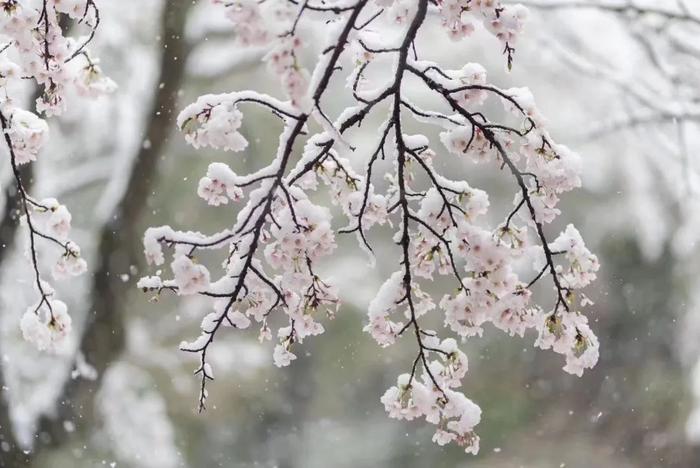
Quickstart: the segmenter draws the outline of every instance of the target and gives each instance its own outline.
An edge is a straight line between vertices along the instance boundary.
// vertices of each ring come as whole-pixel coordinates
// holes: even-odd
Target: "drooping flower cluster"
[[[48,299],[34,306],[29,308],[23,316],[20,323],[20,327],[24,338],[33,344],[41,351],[52,350],[59,346],[70,333],[72,321],[66,306],[62,301],[53,299]],[[50,286],[45,284],[44,291],[50,290]]]
[[[263,10],[270,2],[261,4],[254,0],[239,0],[235,1],[221,0],[213,0],[213,4],[220,4],[226,6],[226,16],[235,26],[237,38],[240,43],[245,46],[265,45],[271,39],[265,13]]]
[[[444,27],[453,40],[459,40],[472,34],[475,29],[474,21],[480,22],[492,34],[500,40],[508,57],[509,66],[511,65],[515,42],[522,32],[524,24],[527,18],[528,10],[521,5],[503,5],[500,1],[494,0],[440,0],[438,4]]]
[[[453,339],[421,325],[429,315],[440,314],[446,332],[465,338],[482,335],[488,322],[508,334],[523,336],[530,329],[537,332],[536,346],[553,349],[566,357],[565,371],[579,375],[597,361],[598,343],[581,311],[589,301],[577,291],[594,279],[599,265],[572,225],[552,243],[544,229],[558,214],[558,197],[580,185],[578,155],[553,141],[528,89],[501,89],[489,83],[483,66],[470,63],[457,70],[443,70],[438,64],[419,60],[420,46],[413,48],[420,29],[436,23],[456,39],[467,36],[477,20],[502,42],[509,66],[526,16],[524,7],[503,5],[497,0],[439,0],[440,19],[427,15],[429,0],[361,0],[278,4],[214,0],[225,6],[242,44],[269,46],[265,61],[280,80],[288,102],[250,91],[204,96],[183,110],[177,123],[191,145],[239,151],[247,149],[239,132],[246,105],[268,109],[283,122],[278,149],[269,165],[249,175],[238,175],[223,163],[211,164],[196,191],[212,207],[240,201],[235,219],[213,235],[174,230],[168,226],[148,229],[143,240],[148,262],[160,266],[166,259],[163,247],[172,247],[172,280],[150,275],[139,282],[140,288],[158,293],[168,290],[211,297],[214,310],[203,319],[199,338],[180,347],[199,355],[200,409],[204,408],[207,381],[215,378],[206,354],[221,326],[244,329],[257,322],[261,341],[278,336],[271,358],[277,366],[286,366],[298,357],[293,350],[306,337],[323,333],[320,310],[332,316],[339,305],[337,289],[316,274],[316,265],[334,252],[336,235],[354,233],[361,247],[373,258],[372,226],[389,225],[395,232],[392,239],[398,247],[397,270],[385,281],[369,305],[366,331],[384,348],[407,336],[416,338],[416,353],[409,373],[403,374],[381,399],[390,417],[401,419],[423,418],[437,427],[433,440],[440,445],[453,441],[472,454],[478,451],[479,439],[474,430],[482,415],[479,407],[458,390],[467,372],[467,358]],[[507,213],[492,213],[487,193],[456,177],[444,177],[435,161],[447,154],[458,156],[458,163],[489,163],[515,185],[514,209]],[[368,114],[389,106],[388,118],[379,126],[373,152],[359,154],[345,132],[361,123]],[[345,82],[357,104],[331,119],[323,100],[334,74],[348,69]],[[328,33],[313,71],[308,75],[299,65],[303,28],[314,24]],[[346,227],[334,230],[330,211],[308,196],[325,185],[331,201],[348,220]],[[402,85],[408,75],[433,95],[433,109],[423,109],[412,102],[410,90]],[[442,129],[439,145],[424,136],[404,133],[404,122],[410,119]],[[219,279],[198,261],[197,252],[204,249],[224,250]],[[484,103],[491,98],[501,102],[514,124],[489,121]],[[436,300],[421,283],[439,279],[453,283],[454,291]],[[550,279],[554,295],[543,295],[542,307],[533,303],[533,284]],[[368,70],[386,66],[380,57],[394,60],[388,79],[370,80]],[[381,160],[392,163],[389,173],[376,174]],[[534,272],[522,271],[525,264],[534,266]],[[391,257],[383,247],[383,261]]]
[[[578,311],[566,308],[540,317],[543,322],[537,325],[539,334],[536,345],[544,349],[552,349],[556,352],[565,356],[566,360],[565,371],[581,376],[586,368],[591,368],[597,363],[599,355],[599,346],[598,339],[588,325],[588,319]],[[570,294],[585,287],[596,279],[596,273],[599,268],[598,259],[585,246],[580,234],[573,225],[569,225],[550,246],[553,251],[564,256],[569,265],[557,265],[556,271],[562,288]],[[580,305],[584,306],[591,301],[581,293]]]
[[[368,313],[369,323],[365,326],[364,331],[369,332],[376,341],[383,347],[394,344],[399,335],[407,328],[406,320],[412,320],[411,310],[406,309],[397,323],[392,321],[391,316],[399,307],[407,293],[404,283],[403,271],[397,271],[382,285],[377,295],[369,304]],[[413,283],[411,287],[412,293],[419,300],[414,306],[413,314],[417,318],[423,315],[435,307],[430,296],[419,290],[418,284]]]
[[[420,379],[414,374],[401,374],[397,380],[397,385],[390,387],[380,399],[391,418],[411,420],[423,416],[426,421],[438,426],[432,440],[440,446],[453,442],[465,448],[466,452],[476,454],[479,449],[479,438],[473,430],[481,418],[481,409],[461,392],[452,389],[460,386],[462,378],[466,375],[468,368],[468,357],[459,349],[455,340],[449,337],[441,342],[430,332],[426,330],[425,346],[437,359],[430,361]]]
[[[216,4],[223,4],[226,8],[227,16],[232,22],[234,26],[238,43],[243,46],[268,46],[269,50],[264,59],[270,70],[277,76],[284,91],[294,105],[299,107],[309,105],[307,93],[309,82],[309,74],[300,64],[299,55],[304,44],[296,29],[295,19],[297,15],[297,8],[290,2],[259,2],[252,0],[212,0]]]
[[[86,47],[94,35],[99,19],[99,13],[93,0],[7,0],[0,3],[0,34],[4,45],[0,50],[0,122],[3,131],[5,145],[17,188],[17,201],[22,223],[28,231],[26,255],[32,266],[35,288],[40,296],[37,304],[26,311],[21,321],[23,336],[41,350],[52,350],[57,348],[70,330],[71,321],[64,303],[56,299],[53,288],[41,278],[43,267],[39,261],[39,243],[48,244],[56,254],[52,262],[52,276],[56,279],[69,278],[86,272],[86,264],[77,245],[69,239],[71,224],[71,215],[67,208],[54,199],[35,200],[28,194],[19,167],[36,159],[48,140],[49,128],[47,122],[31,111],[19,108],[16,104],[19,99],[11,96],[17,82],[32,79],[43,92],[36,102],[36,110],[48,116],[61,114],[66,106],[66,97],[71,91],[91,98],[114,91],[116,85],[103,74],[96,61],[91,58]],[[66,37],[59,23],[62,17],[85,26],[89,34],[81,38]],[[46,253],[50,260],[53,253]]]

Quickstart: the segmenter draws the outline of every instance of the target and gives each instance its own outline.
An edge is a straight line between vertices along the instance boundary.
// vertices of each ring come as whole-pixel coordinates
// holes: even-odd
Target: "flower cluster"
[[[441,140],[449,152],[458,156],[467,156],[473,161],[479,163],[484,162],[488,162],[497,157],[497,154],[484,134],[480,129],[474,129],[473,131],[466,126],[460,126],[440,133]]]
[[[450,38],[457,40],[470,36],[475,29],[474,21],[480,22],[488,31],[501,41],[509,58],[509,65],[512,59],[513,46],[521,33],[529,11],[521,5],[505,5],[497,0],[439,0],[438,5],[442,19],[443,26],[447,31]]]
[[[591,368],[597,363],[599,355],[599,341],[589,326],[587,318],[577,310],[572,310],[565,308],[547,313],[540,313],[537,328],[539,333],[536,345],[544,349],[550,349],[565,356],[566,362],[564,371],[581,376],[585,368]],[[550,244],[551,249],[565,258],[569,265],[557,265],[557,271],[562,288],[571,295],[576,291],[582,289],[595,280],[599,265],[597,257],[587,249],[579,232],[573,225],[568,225],[564,232]],[[581,293],[580,307],[590,304],[589,299]]]
[[[232,1],[218,0],[212,0],[216,4],[223,4],[226,8],[227,16],[234,25],[238,43],[242,46],[267,46],[269,50],[264,59],[270,69],[278,78],[284,90],[294,106],[299,107],[308,107],[309,103],[307,93],[309,81],[308,72],[300,65],[299,58],[303,43],[295,28],[296,11],[292,4],[285,2],[257,2],[253,0],[236,0]]]
[[[61,204],[55,198],[49,198],[39,201],[31,200],[30,205],[31,209],[30,214],[33,230],[40,233],[55,244],[62,248],[60,255],[53,267],[52,271],[54,279],[62,279],[79,275],[85,272],[87,268],[85,260],[81,258],[79,246],[70,240],[71,223],[72,217],[66,206]],[[26,216],[23,220],[28,225]]]
[[[332,203],[340,207],[347,217],[358,216],[361,211],[363,226],[369,228],[376,224],[383,225],[387,219],[387,200],[384,195],[375,193],[373,185],[364,186],[363,178],[354,171],[349,161],[340,157],[327,158],[315,167],[314,172],[307,172],[305,178],[298,181],[303,184],[311,184],[315,189],[317,177],[328,188]]]
[[[561,280],[563,286],[571,290],[583,289],[589,284],[596,279],[596,273],[599,268],[598,258],[587,249],[579,232],[573,225],[569,224],[563,232],[550,244],[551,250],[563,253],[569,264],[567,268],[560,266],[558,270]]]
[[[42,279],[38,248],[40,242],[52,246],[57,254],[53,262],[52,274],[55,279],[69,278],[86,272],[86,264],[77,245],[69,239],[71,216],[67,208],[51,197],[38,201],[31,198],[24,186],[19,166],[35,160],[47,142],[49,130],[47,122],[32,112],[18,107],[11,91],[19,81],[31,79],[44,91],[35,103],[37,111],[47,116],[61,114],[66,106],[66,96],[72,91],[79,95],[94,97],[112,92],[116,86],[112,80],[105,76],[95,60],[90,57],[87,46],[93,37],[100,18],[94,0],[9,0],[0,3],[0,33],[7,43],[0,51],[0,120],[16,186],[22,222],[28,231],[27,254],[34,273],[34,285],[40,297],[36,306],[29,309],[22,318],[21,326],[24,337],[41,350],[54,350],[68,334],[71,322],[64,303],[54,298],[55,294],[51,286]],[[89,34],[81,38],[66,37],[60,25],[60,17],[65,16],[88,27]]]
[[[598,342],[581,310],[591,301],[578,292],[594,279],[599,265],[573,226],[550,243],[544,229],[558,214],[558,197],[580,185],[580,160],[574,152],[553,141],[528,89],[501,89],[489,83],[483,66],[471,63],[457,70],[443,70],[439,64],[420,60],[414,44],[422,27],[436,20],[427,13],[429,0],[357,0],[349,2],[286,2],[284,7],[255,2],[214,0],[226,7],[243,44],[263,44],[270,49],[265,58],[271,72],[279,77],[288,102],[252,91],[204,96],[183,110],[177,122],[191,145],[245,151],[240,131],[245,104],[266,108],[283,122],[277,152],[267,166],[251,174],[237,175],[222,163],[211,164],[196,193],[214,207],[241,200],[235,221],[212,235],[175,230],[167,226],[148,229],[143,240],[146,260],[159,266],[165,262],[164,246],[172,248],[173,280],[152,275],[139,281],[139,287],[157,294],[171,290],[183,295],[198,294],[212,298],[213,311],[203,319],[200,337],[180,347],[199,356],[200,411],[207,397],[206,382],[215,378],[206,354],[220,328],[246,329],[257,323],[261,342],[278,337],[271,356],[275,366],[286,366],[296,359],[295,346],[307,337],[322,334],[321,310],[332,317],[339,305],[337,288],[316,274],[316,266],[335,251],[337,235],[353,233],[373,260],[372,226],[385,224],[395,231],[392,240],[398,247],[397,270],[383,283],[369,304],[366,331],[382,347],[392,346],[403,337],[415,338],[416,354],[410,369],[380,399],[390,417],[409,420],[421,417],[437,427],[433,439],[437,444],[455,443],[476,454],[480,441],[474,430],[481,418],[481,409],[459,391],[469,362],[450,333],[463,339],[483,334],[488,323],[508,334],[522,336],[530,329],[538,334],[534,345],[565,355],[565,371],[579,375],[598,360]],[[497,0],[438,0],[441,15],[436,21],[456,39],[470,34],[476,20],[502,41],[509,65],[526,15],[523,6],[503,5]],[[457,177],[445,177],[436,162],[444,152],[463,157],[463,162],[489,163],[515,185],[514,209],[500,214],[491,207],[488,194]],[[322,99],[344,56],[351,64],[345,81],[357,103],[332,119]],[[386,102],[391,111],[378,129],[372,152],[357,151],[345,133]],[[315,67],[309,75],[299,66],[302,28],[314,23],[327,32],[329,43],[321,46]],[[329,210],[309,195],[325,186],[332,204],[349,220],[345,227],[335,230]],[[205,249],[224,250],[219,279],[197,261],[196,252]],[[410,89],[401,85],[408,75],[432,95],[432,109],[422,109],[412,102]],[[425,136],[403,133],[408,118],[441,129],[439,146]],[[554,304],[546,309],[534,303],[534,284],[551,280]],[[489,119],[488,99],[500,100],[514,125]],[[437,301],[423,283],[441,280],[454,284],[454,290]],[[387,81],[370,79],[370,69],[386,67],[381,57],[394,61]],[[423,325],[434,314],[445,325],[443,330],[429,330]],[[382,245],[383,261],[391,261],[391,249]],[[262,13],[266,8],[276,8],[272,17]],[[377,169],[384,160],[390,170]]]
[[[116,91],[116,85],[113,80],[106,76],[99,65],[97,60],[87,57],[87,63],[78,70],[74,83],[77,93],[81,96],[96,98]]]
[[[44,145],[48,138],[49,129],[46,122],[34,113],[17,108],[12,109],[8,104],[4,110],[3,114],[9,115],[9,124],[6,132],[12,140],[17,164],[25,164],[35,160],[40,150]]]
[[[406,289],[403,283],[403,272],[397,271],[382,285],[378,293],[369,305],[368,312],[369,323],[365,326],[364,331],[369,332],[381,347],[385,347],[393,344],[401,333],[406,329],[406,325],[403,321],[395,322],[391,321],[391,314],[396,311],[406,296]],[[422,299],[415,307],[415,317],[419,317],[435,307],[430,297],[419,290],[417,284],[412,284],[413,293]],[[401,320],[411,319],[411,310],[405,310]]]
[[[472,34],[475,29],[474,23],[464,14],[471,2],[468,0],[443,0],[440,4],[440,13],[442,17],[443,25],[447,31],[450,38],[454,40],[459,40]]]
[[[387,7],[387,16],[390,22],[400,25],[405,23],[415,14],[416,8],[415,2],[411,2],[410,0],[378,0],[377,3],[381,6]]]
[[[270,39],[270,34],[269,27],[266,23],[264,13],[262,10],[264,6],[255,0],[213,0],[213,4],[221,4],[226,6],[226,16],[235,26],[236,36],[239,43],[244,46],[250,46],[263,45],[267,44]]]
[[[55,247],[53,255],[47,252],[46,259],[53,259],[52,276],[55,280],[65,280],[83,274],[87,269],[87,264],[81,256],[80,247],[70,240],[71,222],[72,216],[66,207],[53,198],[49,198],[38,201],[27,198],[27,212],[21,219],[23,225],[27,227],[30,233],[28,241],[28,255],[32,262],[36,261],[36,248],[34,244],[37,238],[45,239]],[[64,303],[54,298],[55,294],[52,286],[37,276],[35,286],[40,295],[39,304],[28,309],[21,322],[21,326],[24,338],[31,342],[41,351],[47,350],[52,351],[61,347],[61,342],[69,335],[71,320]]]
[[[21,319],[20,326],[24,339],[36,346],[40,351],[53,350],[62,344],[71,331],[72,320],[67,311],[66,305],[63,301],[47,298],[35,306],[29,308],[24,314]],[[48,288],[47,284],[43,287]]]
[[[319,258],[330,254],[335,247],[334,237],[330,224],[330,213],[326,210],[305,199],[291,205],[292,209],[284,203],[278,202],[272,211],[273,216],[278,222],[270,227],[270,238],[264,252],[266,260],[275,269],[281,269],[285,271],[303,271],[306,267],[307,260],[313,262]]]
[[[198,187],[197,194],[206,201],[209,205],[216,206],[223,204],[227,204],[229,200],[234,201],[238,201],[242,199],[243,195],[243,191],[237,184],[238,178],[234,172],[226,164],[220,163],[212,163],[209,167],[206,175],[200,179]]]
[[[324,310],[332,317],[338,301],[337,291],[314,273],[313,266],[319,258],[329,255],[335,247],[334,235],[330,228],[330,212],[310,202],[298,188],[290,187],[291,194],[289,199],[282,193],[270,194],[268,212],[270,227],[264,231],[261,226],[252,232],[236,234],[236,227],[208,237],[198,233],[173,231],[169,226],[149,229],[144,237],[145,254],[149,262],[158,265],[165,262],[162,244],[176,246],[171,265],[173,280],[164,280],[159,276],[151,276],[140,279],[138,286],[145,290],[158,292],[171,288],[181,295],[201,294],[217,298],[214,303],[214,311],[205,318],[202,324],[203,335],[193,342],[182,344],[181,349],[200,353],[221,325],[242,329],[248,328],[253,320],[260,324],[260,340],[271,339],[272,335],[268,322],[269,315],[276,308],[281,308],[288,316],[288,325],[280,327],[277,332],[279,343],[274,350],[273,359],[276,366],[284,366],[297,357],[291,351],[293,343],[301,343],[305,337],[321,334],[325,328],[316,320],[319,310]],[[193,255],[196,249],[219,248],[229,247],[229,253],[223,265],[224,276],[212,282],[208,268],[197,262]],[[222,163],[211,164],[206,179],[218,181],[219,185],[235,187],[236,176]],[[269,268],[280,273],[276,276],[267,276],[262,261],[249,259],[242,246],[252,242],[264,243],[263,256]],[[201,372],[209,377],[212,373],[205,370],[203,362]],[[243,282],[237,282],[242,272],[247,274]]]
[[[536,342],[537,346],[543,349],[550,349],[559,354],[565,356],[566,363],[563,369],[567,372],[581,377],[585,369],[594,367],[599,357],[599,343],[597,338],[590,328],[586,317],[579,312],[564,311],[559,313],[541,314],[540,321],[537,326],[539,334]]]
[[[175,258],[171,264],[171,268],[174,276],[174,283],[177,287],[180,295],[189,295],[207,291],[210,285],[210,275],[208,270],[203,265],[197,264],[189,257],[184,255],[180,255]]]
[[[468,369],[468,361],[466,355],[458,349],[456,341],[450,337],[441,342],[434,336],[428,335],[425,340],[426,346],[437,359],[430,361],[420,379],[415,374],[401,374],[397,380],[397,385],[390,387],[380,399],[391,418],[410,420],[423,416],[426,421],[437,426],[433,439],[436,444],[443,445],[453,442],[464,448],[466,452],[476,454],[479,449],[479,438],[473,430],[481,418],[481,408],[462,393],[452,389],[459,386]]]
[[[505,6],[496,1],[488,0],[474,3],[479,9],[484,18],[483,23],[486,28],[495,36],[500,40],[507,50],[512,48],[512,47],[523,30],[524,24],[527,19],[528,11],[524,6],[520,5]]]
[[[303,44],[301,40],[298,36],[295,35],[279,39],[274,43],[265,59],[270,69],[279,79],[283,89],[295,107],[308,107],[308,72],[300,66],[298,57]]]
[[[178,116],[177,126],[184,132],[187,142],[196,148],[209,146],[216,149],[238,152],[244,150],[247,146],[247,141],[238,131],[242,123],[242,114],[232,102],[222,101],[213,95],[206,95],[200,97],[196,103],[190,106]]]

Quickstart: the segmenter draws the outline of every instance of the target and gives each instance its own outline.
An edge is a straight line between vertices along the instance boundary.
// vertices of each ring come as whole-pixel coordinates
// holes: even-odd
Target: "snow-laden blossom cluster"
[[[190,108],[192,112],[182,112],[178,118],[178,126],[184,131],[186,140],[196,148],[209,146],[215,148],[236,152],[244,150],[247,145],[247,141],[238,131],[242,122],[242,114],[232,102],[220,101],[216,96],[202,96],[198,101],[198,106]]]
[[[24,164],[36,160],[37,155],[47,140],[49,131],[47,123],[36,115],[34,113],[20,109],[16,109],[12,114],[12,118],[6,132],[13,142],[17,164]]]
[[[299,61],[299,54],[305,43],[297,32],[296,27],[297,7],[291,2],[258,2],[254,0],[229,1],[225,0],[212,0],[216,4],[223,4],[226,8],[227,17],[232,21],[240,44],[244,46],[267,46],[269,50],[264,59],[269,68],[279,79],[282,87],[293,103],[300,105],[304,102],[307,106],[309,101],[305,97],[309,82],[309,74],[301,65]]]
[[[59,300],[49,299],[28,309],[22,317],[20,325],[23,336],[26,340],[32,343],[41,351],[52,349],[63,341],[68,335],[71,329],[71,318],[68,314],[66,304]],[[45,290],[51,286],[45,285]]]
[[[559,213],[559,197],[581,185],[579,156],[552,138],[530,92],[525,88],[502,89],[490,83],[485,68],[472,62],[454,71],[420,58],[419,30],[433,26],[444,29],[454,39],[464,39],[479,23],[502,43],[494,51],[505,54],[510,66],[527,12],[521,5],[503,5],[497,0],[444,0],[437,2],[438,15],[428,15],[429,0],[359,0],[328,2],[266,2],[214,0],[225,8],[241,44],[268,47],[264,61],[280,81],[285,101],[252,91],[203,96],[182,111],[177,123],[189,144],[229,151],[248,151],[241,129],[247,106],[259,106],[281,119],[279,146],[268,165],[253,173],[239,176],[225,163],[213,163],[197,185],[197,194],[209,205],[237,213],[215,234],[176,230],[167,225],[148,229],[143,238],[146,260],[157,267],[169,260],[173,277],[163,278],[163,269],[140,280],[139,288],[156,293],[198,294],[212,298],[212,311],[202,320],[200,337],[180,347],[199,356],[200,410],[204,408],[208,381],[215,378],[206,354],[221,328],[257,328],[260,341],[275,340],[271,361],[281,368],[298,358],[297,348],[304,338],[324,333],[323,313],[332,318],[339,306],[338,287],[353,288],[318,276],[317,266],[335,252],[337,236],[355,234],[361,248],[374,259],[373,227],[380,224],[394,229],[395,250],[382,245],[383,262],[393,261],[397,267],[369,304],[366,331],[382,348],[412,336],[417,352],[380,400],[391,418],[422,419],[435,426],[434,442],[442,445],[453,442],[476,454],[480,441],[475,429],[481,418],[481,409],[459,390],[468,372],[468,359],[456,341],[482,335],[488,324],[511,335],[525,336],[532,329],[535,345],[564,355],[565,371],[578,375],[596,363],[599,345],[582,310],[590,301],[579,291],[595,279],[598,263],[573,225],[551,242],[546,232]],[[488,193],[461,178],[455,170],[449,178],[441,173],[439,159],[458,167],[475,163],[489,165],[514,185],[514,208],[500,214],[491,207]],[[361,155],[346,133],[371,113],[386,115],[370,152]],[[338,70],[345,70],[348,93],[356,103],[332,118],[323,101]],[[327,33],[312,71],[303,70],[300,55],[313,47],[301,34],[312,25]],[[403,83],[408,76],[433,96],[430,109],[420,109]],[[403,125],[411,119],[440,130],[439,140],[405,132]],[[450,281],[453,291],[438,298],[428,292],[430,281]],[[500,121],[490,121],[488,102],[500,103],[507,116]],[[393,61],[387,78],[371,81],[369,69],[387,69],[382,57]],[[212,249],[223,251],[220,265],[209,264],[199,252]],[[424,328],[429,316],[440,316],[442,330]],[[318,204],[322,187],[328,193],[328,207]],[[348,220],[339,228],[329,208]],[[390,162],[389,172],[379,171],[379,161]]]
[[[524,24],[527,18],[528,10],[521,5],[503,5],[500,1],[490,0],[443,0],[438,3],[443,24],[449,36],[454,40],[459,40],[472,34],[476,30],[475,23],[480,23],[492,34],[500,40],[505,51],[508,55],[508,63],[511,67],[515,43],[522,32]]]
[[[72,93],[84,96],[95,97],[115,90],[115,83],[103,74],[96,59],[91,58],[87,49],[99,23],[99,12],[93,0],[7,0],[0,3],[0,36],[3,46],[0,50],[0,118],[9,160],[17,190],[17,202],[23,226],[28,230],[26,254],[33,271],[35,288],[39,296],[37,303],[26,311],[20,322],[23,336],[41,350],[54,350],[70,332],[71,320],[64,303],[55,298],[55,291],[42,277],[43,265],[39,257],[47,257],[54,280],[68,278],[84,273],[86,268],[79,246],[70,240],[71,215],[66,207],[53,198],[37,200],[29,195],[22,179],[21,166],[36,160],[47,143],[50,131],[47,122],[36,113],[18,107],[19,97],[12,96],[18,82],[31,78],[42,91],[35,104],[37,112],[49,116],[61,114],[65,110],[67,97]],[[63,19],[81,24],[86,35],[73,38],[65,35],[60,23]],[[47,244],[51,250],[45,254],[39,251],[39,244]]]
[[[380,399],[391,418],[411,420],[422,416],[428,422],[438,426],[432,440],[441,446],[453,441],[464,448],[469,453],[478,454],[479,446],[479,438],[473,430],[481,418],[481,408],[460,392],[452,388],[461,386],[461,381],[467,372],[468,366],[467,356],[459,350],[456,342],[452,337],[441,341],[430,332],[426,332],[425,344],[439,354],[439,358],[431,362],[420,378],[415,373],[399,375],[396,385],[389,388]],[[442,384],[440,388],[433,384],[433,378]]]
[[[243,190],[236,184],[237,176],[227,165],[220,163],[213,163],[208,168],[207,175],[201,178],[199,182],[197,193],[200,197],[207,201],[209,205],[218,206],[221,204],[227,204],[230,200],[235,202],[243,199]]]

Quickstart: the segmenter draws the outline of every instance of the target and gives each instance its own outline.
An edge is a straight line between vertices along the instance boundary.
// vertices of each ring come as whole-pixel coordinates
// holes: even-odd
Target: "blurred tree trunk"
[[[5,259],[7,253],[14,247],[16,233],[19,223],[18,200],[16,186],[11,181],[7,181],[6,185],[4,198],[5,202],[0,220],[0,265]],[[30,191],[33,184],[33,164],[25,164],[19,167],[20,176],[26,189]],[[35,93],[35,97],[38,97],[38,93]]]
[[[166,0],[161,18],[162,53],[159,76],[155,84],[154,100],[149,112],[150,118],[145,132],[145,141],[135,158],[124,192],[113,214],[102,228],[99,238],[97,270],[95,270],[91,298],[80,349],[90,365],[94,366],[98,376],[95,380],[71,379],[67,381],[54,418],[47,418],[42,421],[41,430],[49,435],[52,443],[60,442],[67,434],[62,429],[63,420],[72,421],[79,429],[86,430],[94,421],[94,397],[100,386],[104,372],[112,362],[119,358],[125,344],[124,304],[126,296],[133,285],[120,279],[120,275],[129,273],[131,266],[140,263],[141,234],[137,231],[138,222],[146,207],[150,188],[156,177],[158,161],[172,131],[177,113],[178,95],[184,77],[187,49],[184,37],[184,29],[188,12],[194,2],[178,0]]]
[[[0,429],[13,441],[10,448],[0,447],[0,468],[31,465],[35,455],[46,446],[56,447],[77,436],[88,434],[95,423],[94,398],[99,389],[104,373],[111,363],[118,359],[124,349],[125,343],[124,305],[126,296],[133,285],[120,279],[120,274],[129,273],[131,266],[140,263],[141,234],[137,231],[138,221],[146,208],[150,185],[155,181],[158,162],[173,128],[177,113],[178,95],[184,77],[187,51],[184,35],[184,30],[188,13],[195,1],[165,0],[160,22],[161,54],[159,75],[154,85],[154,97],[144,133],[147,143],[140,147],[134,159],[123,193],[108,221],[100,230],[98,239],[97,260],[89,302],[89,307],[84,326],[79,350],[98,373],[96,380],[67,379],[61,396],[57,402],[55,414],[44,416],[40,422],[33,454],[25,455],[13,440],[8,407],[0,406]],[[10,245],[4,235],[14,237],[8,228],[6,235],[4,229],[0,226],[0,239],[6,245]],[[68,433],[63,426],[66,421],[72,422],[77,429],[76,433]],[[0,261],[5,250],[0,250]]]

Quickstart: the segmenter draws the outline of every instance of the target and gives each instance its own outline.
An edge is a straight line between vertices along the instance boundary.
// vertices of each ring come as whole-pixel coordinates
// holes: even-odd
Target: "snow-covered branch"
[[[239,175],[224,163],[211,163],[196,192],[211,206],[241,203],[234,221],[215,234],[181,231],[165,226],[150,228],[143,237],[147,261],[158,266],[166,262],[164,247],[172,249],[171,278],[156,275],[142,278],[138,287],[156,294],[202,295],[213,299],[213,311],[202,320],[201,336],[180,346],[200,359],[195,372],[200,378],[199,410],[205,409],[208,382],[215,376],[207,355],[222,328],[247,329],[256,321],[261,341],[271,339],[276,326],[275,365],[284,367],[296,359],[295,349],[307,337],[322,333],[321,314],[334,315],[339,307],[338,287],[317,274],[320,261],[334,252],[336,235],[355,233],[362,248],[373,258],[371,228],[376,225],[391,225],[400,254],[394,258],[396,269],[369,305],[366,331],[384,348],[406,335],[414,336],[416,353],[407,364],[407,372],[380,398],[390,416],[400,419],[423,417],[437,428],[433,440],[442,445],[453,441],[471,453],[477,453],[480,441],[474,430],[482,410],[459,390],[469,363],[453,335],[463,338],[481,334],[487,322],[513,336],[537,330],[536,346],[564,355],[566,371],[578,375],[598,361],[598,343],[582,310],[590,301],[579,291],[595,279],[599,264],[573,225],[553,239],[545,227],[559,215],[559,196],[579,186],[580,157],[552,138],[530,92],[524,88],[502,89],[488,82],[484,67],[471,63],[456,71],[419,58],[421,31],[441,26],[455,42],[470,36],[479,24],[499,40],[506,63],[511,68],[527,11],[524,7],[479,0],[360,0],[317,3],[309,1],[269,2],[213,0],[225,8],[241,45],[270,48],[264,60],[279,80],[287,101],[252,91],[203,96],[182,111],[177,122],[189,144],[236,152],[247,150],[247,139],[240,133],[245,106],[259,106],[282,121],[278,150],[268,165],[252,174]],[[463,180],[447,178],[434,162],[452,156],[490,165],[514,186],[514,208],[494,217],[504,220],[493,226],[485,219],[490,207],[488,194]],[[389,109],[362,171],[356,171],[347,156],[362,157],[347,132],[371,113]],[[356,102],[334,117],[324,103],[336,73],[345,70],[348,94]],[[306,71],[300,58],[307,28],[321,29],[327,36],[311,72]],[[311,200],[310,193],[327,185],[330,200],[349,220],[344,228],[334,229],[329,209]],[[447,276],[456,288],[438,302],[423,288],[435,275]],[[423,135],[408,134],[404,129],[409,119],[439,130],[442,147]],[[205,249],[222,251],[220,276],[215,277],[197,255]],[[541,306],[531,302],[534,285],[549,277],[553,295],[543,297]],[[446,331],[427,328],[425,317],[439,302]],[[415,104],[408,82],[417,83],[431,96],[429,109]],[[488,100],[500,101],[507,116],[500,121],[487,117],[483,104]],[[389,81],[370,80],[370,72],[390,61]],[[393,169],[383,174],[387,186],[375,185],[381,161],[390,161]]]

